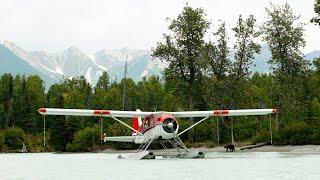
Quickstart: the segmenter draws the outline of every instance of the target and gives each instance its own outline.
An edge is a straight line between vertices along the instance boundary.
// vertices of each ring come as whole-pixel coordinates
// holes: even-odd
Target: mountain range
[[[148,77],[152,75],[161,75],[164,69],[168,64],[159,60],[151,57],[151,50],[141,50],[124,48],[112,50],[106,49],[101,50],[93,54],[86,54],[74,46],[59,52],[33,51],[28,51],[8,41],[0,42],[0,75],[4,73],[10,73],[14,75],[18,74],[25,75],[38,74],[45,82],[46,89],[47,88],[54,83],[60,81],[64,78],[70,78],[78,76],[83,76],[93,85],[95,85],[103,71],[107,71],[112,81],[120,81],[124,76],[125,63],[127,59],[127,76],[137,81],[141,80],[144,77]],[[251,70],[263,73],[268,73],[270,69],[267,63],[271,56],[271,54],[267,46],[263,45],[260,54],[256,55]],[[320,51],[313,51],[305,55],[305,59],[311,60],[316,57],[320,57]]]

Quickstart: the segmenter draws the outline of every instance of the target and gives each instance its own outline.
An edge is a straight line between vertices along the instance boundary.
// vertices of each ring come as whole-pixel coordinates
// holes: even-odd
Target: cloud
[[[30,50],[39,49],[54,51],[64,49],[72,45],[76,46],[83,50],[94,52],[103,48],[116,49],[124,47],[143,49],[150,49],[156,45],[156,42],[162,40],[162,34],[166,31],[168,23],[166,17],[174,18],[180,13],[186,1],[184,0],[118,0],[56,0],[0,0],[0,40],[5,40],[12,41]],[[219,18],[225,20],[229,26],[233,26],[239,14],[254,14],[260,23],[264,17],[264,8],[269,5],[269,0],[223,0],[189,0],[189,5],[196,7],[203,7],[206,11],[210,20],[217,22]],[[306,22],[313,16],[313,0],[297,1],[292,0],[288,1],[297,13],[302,15],[301,19]],[[320,28],[308,24],[307,28],[307,50],[319,49],[319,43],[315,40],[320,39]],[[279,0],[274,0],[276,4]],[[280,0],[281,3],[286,1]]]

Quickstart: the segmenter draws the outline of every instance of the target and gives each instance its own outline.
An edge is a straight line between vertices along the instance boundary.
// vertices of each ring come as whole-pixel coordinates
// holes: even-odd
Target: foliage
[[[100,77],[95,87],[95,91],[102,90],[106,90],[108,89],[110,85],[110,80],[108,79],[110,79],[108,74],[105,70]]]
[[[226,26],[225,22],[222,22],[215,33],[213,33],[214,36],[217,40],[217,42],[211,41],[205,44],[205,45],[203,49],[203,58],[208,61],[209,66],[209,70],[216,78],[219,81],[225,78],[226,77],[231,63],[229,58],[228,56],[229,52],[228,41],[228,36],[226,32]]]
[[[172,21],[168,28],[172,34],[164,34],[164,42],[159,42],[157,48],[153,50],[152,56],[155,57],[160,58],[161,60],[169,62],[169,66],[166,70],[166,78],[171,79],[175,79],[175,85],[185,93],[188,94],[188,98],[189,110],[193,110],[194,98],[195,94],[196,96],[196,91],[195,87],[197,82],[201,81],[203,71],[206,65],[205,60],[201,58],[204,41],[205,34],[209,27],[209,22],[205,19],[205,15],[203,9],[193,9],[192,7],[186,6],[178,17]]]
[[[233,29],[234,33],[235,31],[236,42],[234,45],[234,50],[235,48],[236,52],[234,56],[235,60],[232,64],[231,71],[231,75],[236,80],[233,82],[236,82],[243,79],[248,77],[250,75],[249,68],[249,67],[252,63],[253,58],[254,60],[254,54],[260,52],[260,47],[256,42],[255,44],[254,39],[257,35],[257,32],[255,28],[255,23],[256,21],[252,14],[246,19],[244,20],[240,14],[237,24]]]
[[[5,139],[5,143],[6,147],[8,147],[9,150],[14,150],[21,149],[23,145],[23,143],[26,143],[27,145],[27,142],[25,142],[25,134],[23,130],[19,128],[9,128],[3,131]]]
[[[279,132],[275,138],[277,140],[276,143],[286,145],[290,144],[293,145],[298,145],[309,144],[310,142],[310,136],[312,131],[311,130],[305,122],[301,121],[293,121],[295,122],[290,122],[284,129]]]
[[[65,117],[61,116],[55,116],[51,118],[50,121],[52,121],[50,127],[51,137],[51,141],[50,143],[53,148],[58,151],[65,151],[66,149],[68,135],[66,131],[67,127],[66,126],[66,122]],[[56,106],[52,106],[55,107],[63,107],[63,98],[62,94],[57,94],[57,99]]]
[[[44,147],[43,142],[43,134],[35,134],[37,135],[31,134],[26,134],[25,138],[28,143],[27,146],[28,151],[31,152],[41,152],[46,151],[44,150],[50,151],[50,148],[47,148],[49,147],[48,144],[46,145],[47,147]],[[51,138],[48,138],[49,136],[47,132],[46,137],[47,140]]]
[[[320,0],[315,0],[314,6],[314,10],[317,15],[316,17],[312,18],[311,22],[315,23],[316,24],[320,25]]]
[[[277,95],[277,107],[279,116],[278,120],[287,118],[285,116],[298,116],[293,113],[298,111],[297,107],[301,106],[302,101],[299,100],[307,99],[302,97],[303,93],[300,91],[304,90],[302,85],[304,80],[303,76],[306,74],[308,66],[302,55],[301,48],[305,46],[304,33],[304,28],[302,23],[298,22],[299,16],[294,14],[290,6],[287,3],[283,6],[271,4],[271,8],[266,8],[267,15],[267,19],[263,26],[262,25],[263,39],[268,43],[272,56],[268,63],[272,66],[273,72],[277,81],[274,87],[279,92]],[[277,128],[281,127],[280,121],[276,121]]]
[[[210,74],[211,77],[205,77],[203,84],[211,84],[205,87],[208,89],[204,93],[204,99],[207,99],[207,104],[212,108],[222,108],[225,103],[222,99],[226,99],[230,96],[227,92],[228,88],[227,84],[228,76],[230,70],[231,62],[229,57],[229,53],[228,40],[229,38],[226,32],[226,25],[223,21],[218,27],[215,33],[213,33],[214,37],[215,37],[217,42],[211,41],[208,43],[206,43],[203,52],[203,57],[209,65],[209,69],[207,70]],[[217,102],[214,104],[211,102]]]
[[[3,152],[6,147],[5,142],[5,137],[4,133],[0,131],[0,153],[2,150]]]
[[[264,130],[262,131],[257,133],[256,135],[252,137],[251,142],[253,144],[261,143],[265,142],[269,142],[270,140],[270,132],[266,130]]]
[[[214,23],[207,20],[204,9],[186,6],[178,17],[170,21],[169,31],[153,51],[152,56],[168,62],[169,66],[164,70],[163,79],[156,76],[148,77],[136,82],[129,78],[123,79],[119,82],[110,82],[109,72],[103,72],[96,86],[92,87],[84,77],[66,78],[62,81],[51,86],[46,93],[43,81],[36,75],[25,76],[19,75],[3,74],[0,78],[0,144],[1,151],[20,149],[24,141],[32,151],[54,150],[59,151],[90,151],[102,148],[130,149],[137,148],[136,144],[111,142],[104,145],[99,144],[99,117],[80,117],[46,116],[46,126],[49,130],[46,149],[43,148],[42,132],[43,124],[43,117],[38,114],[36,110],[41,107],[129,110],[156,111],[178,111],[190,109],[198,110],[219,109],[227,109],[270,108],[277,107],[279,116],[275,124],[271,122],[274,135],[274,144],[320,144],[320,58],[315,58],[311,69],[304,60],[301,50],[305,46],[304,33],[304,24],[299,22],[299,16],[294,14],[289,4],[281,5],[271,5],[267,10],[267,18],[258,34],[256,27],[256,21],[252,15],[247,18],[239,17],[236,25],[232,30],[236,40],[230,48],[230,37],[227,24],[222,21],[218,23],[208,42],[206,37],[210,34],[209,25]],[[269,118],[260,117],[225,117],[219,118],[219,143],[231,143],[231,128],[233,128],[235,142],[250,141],[254,143],[269,141]],[[181,136],[182,140],[191,146],[208,145],[212,146],[218,144],[216,117],[195,126],[194,131],[189,131]],[[269,63],[272,67],[272,72],[268,74],[251,73],[249,69],[255,54],[259,53],[260,47],[256,42],[257,35],[262,35],[263,39],[268,45],[272,54]],[[103,130],[108,136],[131,135],[131,130],[107,117],[103,124]],[[180,132],[187,128],[192,122],[200,119],[178,119]],[[131,119],[124,119],[129,124],[133,123]],[[234,61],[230,60],[233,55]]]
[[[67,145],[67,151],[90,151],[97,150],[98,146],[100,143],[100,129],[98,126],[94,126],[92,127],[88,127],[82,130],[78,131],[75,135],[73,140],[72,143]]]
[[[131,135],[131,130],[124,126],[119,123],[116,122],[107,127],[106,134],[106,135],[112,137],[112,136],[116,136]],[[110,147],[118,149],[136,149],[137,147],[138,146],[133,143],[129,143],[115,142],[110,142]],[[128,124],[131,124],[132,122],[132,120],[124,119],[124,122]]]

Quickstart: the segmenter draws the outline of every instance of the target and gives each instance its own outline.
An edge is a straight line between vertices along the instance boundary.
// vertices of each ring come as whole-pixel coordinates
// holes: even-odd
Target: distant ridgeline
[[[158,59],[152,59],[151,55],[151,51],[147,50],[119,49],[121,50],[101,50],[94,54],[90,55],[85,54],[75,47],[71,47],[67,50],[55,53],[51,53],[42,51],[28,51],[15,45],[13,43],[5,41],[0,46],[0,75],[6,73],[25,75],[38,74],[45,83],[46,89],[55,82],[62,81],[63,77],[68,78],[79,76],[84,76],[90,84],[95,85],[103,71],[107,71],[110,77],[111,81],[120,81],[124,75],[124,69],[126,58],[128,61],[128,77],[132,78],[136,82],[140,80],[144,77],[149,77],[153,75],[162,76],[163,69],[168,66],[167,63],[162,62]],[[263,45],[261,49],[261,53],[256,55],[251,70],[252,72],[267,73],[271,71],[267,62],[271,55],[267,46]],[[314,51],[305,55],[305,59],[310,61],[314,58],[320,56],[320,51]],[[229,53],[232,60],[234,52]]]

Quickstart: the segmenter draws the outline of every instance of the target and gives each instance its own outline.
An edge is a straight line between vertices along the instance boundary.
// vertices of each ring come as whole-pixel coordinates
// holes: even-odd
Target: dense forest
[[[122,110],[163,111],[176,111],[222,109],[273,108],[277,108],[277,114],[271,116],[274,145],[281,145],[320,144],[320,58],[315,59],[311,62],[304,60],[302,50],[305,45],[304,34],[304,23],[299,22],[299,16],[294,13],[288,4],[280,5],[271,4],[266,10],[266,21],[259,25],[253,15],[247,17],[239,16],[234,27],[229,31],[224,21],[212,22],[208,20],[204,10],[186,5],[179,16],[171,20],[166,33],[153,50],[153,57],[168,62],[169,66],[165,70],[161,78],[154,76],[135,82],[129,78],[124,78],[119,82],[111,82],[107,72],[103,73],[95,87],[91,86],[84,77],[66,78],[62,81],[53,85],[46,91],[44,87],[44,82],[36,75],[31,76],[3,74],[0,79],[0,151],[10,151],[20,149],[24,142],[30,151],[93,151],[106,148],[115,148],[119,149],[136,148],[134,144],[118,143],[100,144],[100,127],[101,119],[97,117],[80,117],[46,116],[46,141],[43,140],[44,117],[38,114],[37,109],[43,107]],[[213,117],[197,126],[182,137],[188,146],[206,146],[211,147],[232,142],[231,129],[234,133],[234,141],[238,144],[264,142],[269,140],[269,116],[247,117],[220,118],[217,125],[217,118]],[[272,56],[268,62],[271,68],[270,74],[260,74],[249,70],[255,55],[260,53],[259,37],[269,46]],[[108,136],[125,135],[131,134],[130,130],[109,118],[103,118],[103,130]],[[317,15],[310,22],[320,26],[320,0],[316,0],[314,8]],[[179,119],[180,131],[199,119]],[[215,32],[209,32],[210,27],[215,27]],[[131,119],[126,119],[127,123],[131,124]],[[230,41],[232,33],[234,41]],[[219,126],[219,141],[217,136]],[[208,33],[211,38],[207,40]]]

